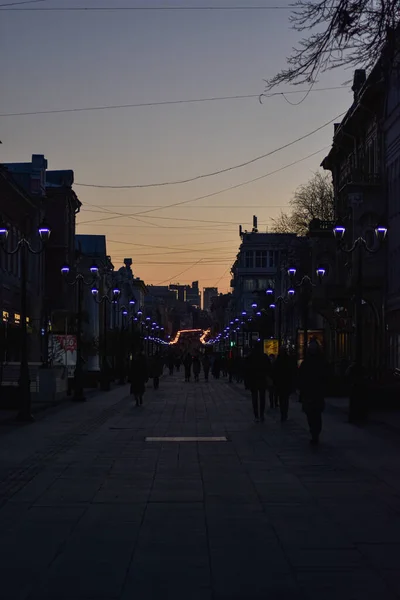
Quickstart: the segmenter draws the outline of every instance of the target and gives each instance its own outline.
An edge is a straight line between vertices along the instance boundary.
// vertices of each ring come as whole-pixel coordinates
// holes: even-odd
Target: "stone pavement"
[[[185,384],[176,376],[163,378],[158,392],[148,389],[142,409],[133,406],[126,386],[101,395],[83,404],[66,406],[45,415],[37,423],[0,433],[0,599],[5,600],[129,600],[133,599],[216,600],[228,599],[353,600],[392,599],[400,597],[400,464],[400,437],[354,427],[327,411],[321,447],[311,447],[299,403],[292,401],[290,420],[282,426],[275,411],[268,415],[265,424],[253,424],[249,398],[242,388],[220,381]],[[228,442],[145,442],[146,436],[227,436]]]

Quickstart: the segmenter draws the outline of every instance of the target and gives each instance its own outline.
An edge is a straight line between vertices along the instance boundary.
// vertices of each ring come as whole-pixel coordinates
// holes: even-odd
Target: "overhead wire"
[[[333,87],[316,88],[312,90],[289,90],[285,92],[273,92],[266,94],[249,94],[241,95],[221,96],[207,97],[191,99],[181,99],[169,101],[144,102],[139,103],[83,107],[78,107],[67,109],[54,109],[22,112],[0,113],[0,117],[10,117],[54,114],[93,111],[113,110],[118,109],[135,108],[161,106],[201,103],[233,100],[250,99],[263,97],[270,98],[277,96],[285,96],[291,94],[295,94],[313,91],[314,92],[328,91],[342,89],[347,89],[342,86],[331,86]]]
[[[107,7],[51,7],[25,8],[15,9],[9,8],[3,9],[12,12],[25,12],[29,11],[48,12],[99,12],[122,11],[134,11],[138,12],[151,11],[155,12],[178,11],[252,11],[285,10],[292,10],[294,7],[290,5],[256,6],[220,6],[211,5],[207,6],[151,6],[121,7],[113,6]]]
[[[237,226],[241,223],[237,222],[211,220],[197,219],[193,218],[193,219],[188,218],[172,217],[167,217],[149,216],[148,219],[154,219],[169,220],[176,221],[191,222],[212,224],[231,225],[235,225]],[[127,213],[122,215],[127,217],[135,215],[137,213]],[[116,216],[112,218],[119,218],[119,216]],[[103,219],[99,219],[99,221],[103,221]],[[269,208],[267,206],[263,208]],[[95,223],[95,220],[91,221]],[[121,213],[116,213],[119,215]]]
[[[241,163],[217,170],[192,177],[173,181],[155,182],[145,184],[123,185],[110,185],[92,184],[76,182],[75,186],[108,189],[136,189],[156,187],[161,187],[174,185],[178,185],[216,176],[225,173],[240,169],[259,161],[287,148],[313,135],[326,127],[344,115],[346,111],[343,112],[309,132],[281,146],[263,154],[259,155]]]
[[[191,266],[179,273],[173,276],[171,276],[164,280],[158,283],[157,285],[162,285],[167,282],[169,281],[170,282],[178,277],[179,277],[188,271],[192,268],[196,266],[202,262],[202,259],[200,259],[192,264]]]
[[[282,208],[290,205],[269,205],[267,206],[263,204],[255,205],[250,205],[246,204],[245,206],[231,205],[206,205],[201,207],[202,210],[207,209],[214,209],[218,210],[231,209],[243,210],[259,208]],[[118,205],[113,203],[112,206],[115,208],[146,208],[150,205],[146,204],[136,204],[134,205],[130,204],[126,204]],[[85,204],[80,208],[87,213],[99,213],[106,212],[103,210],[98,210],[86,209],[86,204],[93,206],[89,203],[85,202]],[[151,205],[151,208],[164,208],[164,205]],[[183,208],[191,209],[192,207],[187,206]]]
[[[27,4],[40,3],[46,1],[44,0],[23,0],[21,1],[5,3],[0,4],[0,8],[6,7],[10,7],[18,5],[23,5]]]
[[[175,207],[209,198],[244,186],[255,182],[261,180],[306,160],[325,150],[328,147],[324,147],[308,155],[261,176],[247,180],[238,184],[201,196],[187,200],[173,203],[162,207],[162,209],[153,207],[145,211],[130,214],[128,218],[135,218],[135,215],[143,215],[160,210]],[[121,213],[90,203],[86,203],[87,205],[98,208],[103,208],[105,213],[111,213],[115,216],[106,217],[99,219],[93,219],[79,223],[77,225],[92,224],[121,217],[127,217],[126,213]],[[130,227],[128,226],[120,225],[122,227]],[[113,225],[117,227],[118,225]]]

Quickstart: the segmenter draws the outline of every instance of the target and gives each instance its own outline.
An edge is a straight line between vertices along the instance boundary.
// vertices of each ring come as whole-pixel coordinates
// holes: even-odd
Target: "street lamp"
[[[96,303],[104,305],[103,312],[103,334],[102,357],[100,376],[100,387],[102,391],[109,391],[110,385],[109,369],[107,351],[107,311],[106,304],[112,304],[117,301],[121,293],[118,287],[112,290],[112,296],[111,300],[108,293],[99,298],[98,296],[99,292],[98,287],[92,286],[91,292]]]
[[[44,220],[37,230],[41,243],[39,250],[34,250],[24,235],[23,235],[13,250],[7,250],[6,245],[9,231],[7,226],[3,221],[0,225],[0,245],[3,251],[8,255],[13,255],[20,253],[21,259],[20,263],[21,273],[21,303],[20,307],[21,317],[21,354],[20,367],[19,388],[20,404],[17,419],[24,422],[31,422],[34,420],[31,412],[31,404],[30,381],[28,357],[27,330],[27,252],[37,255],[43,252],[52,231]]]
[[[81,273],[77,273],[73,278],[69,280],[70,268],[68,264],[64,264],[61,268],[61,272],[66,282],[69,286],[77,288],[78,303],[77,320],[76,325],[77,329],[76,336],[76,362],[74,374],[74,400],[82,402],[86,400],[83,388],[82,341],[82,315],[83,293],[83,286],[91,286],[92,297],[96,297],[98,291],[94,284],[98,274],[98,267],[94,264],[88,269],[93,278],[89,281],[86,281],[84,275]]]
[[[351,246],[345,246],[344,239],[346,229],[343,223],[339,222],[334,226],[333,233],[338,243],[338,247],[340,251],[346,254],[351,254],[357,250],[357,268],[355,298],[356,340],[354,383],[354,387],[349,400],[349,422],[355,422],[362,416],[363,408],[363,384],[363,326],[362,315],[363,293],[363,265],[364,251],[373,254],[377,253],[381,248],[387,236],[387,227],[382,224],[378,224],[374,230],[375,236],[379,244],[377,248],[371,248],[363,237],[359,237],[355,239]]]

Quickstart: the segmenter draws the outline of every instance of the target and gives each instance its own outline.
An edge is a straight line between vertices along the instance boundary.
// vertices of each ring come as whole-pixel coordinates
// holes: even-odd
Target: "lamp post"
[[[102,391],[110,391],[110,384],[109,369],[107,351],[107,304],[111,305],[118,300],[121,292],[119,288],[115,287],[112,290],[112,296],[111,300],[108,294],[98,297],[99,291],[97,287],[93,286],[91,291],[94,299],[97,304],[104,304],[103,313],[103,334],[102,357],[100,376],[100,386]]]
[[[119,385],[125,385],[125,362],[126,358],[125,353],[125,321],[128,316],[128,310],[126,306],[121,306],[121,325],[119,331]]]
[[[83,390],[82,339],[82,315],[83,293],[83,286],[90,286],[93,292],[94,287],[93,286],[98,276],[99,270],[95,262],[89,269],[92,276],[91,281],[86,281],[84,275],[81,273],[77,273],[73,279],[68,279],[70,272],[70,268],[68,264],[64,264],[61,268],[61,272],[68,285],[77,288],[78,307],[76,324],[77,328],[76,339],[77,343],[76,350],[76,362],[74,374],[74,401],[86,401]]]
[[[304,360],[308,345],[308,328],[309,306],[312,295],[312,289],[317,286],[315,285],[309,275],[304,275],[300,281],[296,285],[301,291],[301,305],[303,328],[303,358]],[[295,278],[297,271],[295,267],[290,267],[288,270],[288,277],[293,280]],[[318,267],[316,272],[320,282],[325,275],[325,269],[322,267]],[[290,287],[287,292],[289,297],[294,297],[296,293],[295,287]]]
[[[355,239],[351,246],[346,246],[344,242],[346,228],[342,222],[337,222],[333,230],[333,233],[337,241],[339,250],[346,254],[350,254],[357,253],[357,271],[355,287],[355,323],[356,339],[354,380],[353,389],[349,399],[349,422],[356,422],[365,415],[365,403],[363,404],[362,394],[364,389],[363,382],[363,327],[362,314],[363,292],[363,267],[364,251],[374,255],[380,250],[387,234],[387,227],[381,225],[377,225],[374,231],[378,244],[378,248],[371,248],[363,237],[359,237]]]
[[[38,228],[38,233],[41,243],[41,248],[38,250],[34,250],[24,235],[20,239],[17,244],[12,250],[7,250],[6,245],[9,231],[7,226],[3,223],[0,224],[0,245],[3,251],[9,255],[20,254],[21,259],[20,263],[21,273],[21,304],[20,308],[21,316],[21,356],[20,365],[19,388],[20,404],[17,419],[23,422],[31,422],[34,420],[31,412],[31,401],[27,335],[27,259],[28,253],[38,255],[44,251],[46,243],[49,239],[51,231],[47,224],[44,220]]]

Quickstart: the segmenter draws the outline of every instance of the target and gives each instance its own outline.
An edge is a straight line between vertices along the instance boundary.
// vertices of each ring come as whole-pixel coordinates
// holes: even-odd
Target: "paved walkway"
[[[270,414],[264,424],[253,424],[248,397],[241,388],[219,381],[184,384],[179,377],[163,377],[159,392],[147,391],[144,408],[134,408],[125,387],[94,398],[85,404],[64,406],[43,416],[36,424],[0,431],[0,596],[2,600],[159,600],[285,599],[296,600],[380,600],[400,598],[400,437],[353,427],[327,409],[323,441],[319,448],[311,448],[299,404],[292,401],[290,420],[281,426],[276,413]],[[228,442],[145,442],[146,436],[227,436]]]

